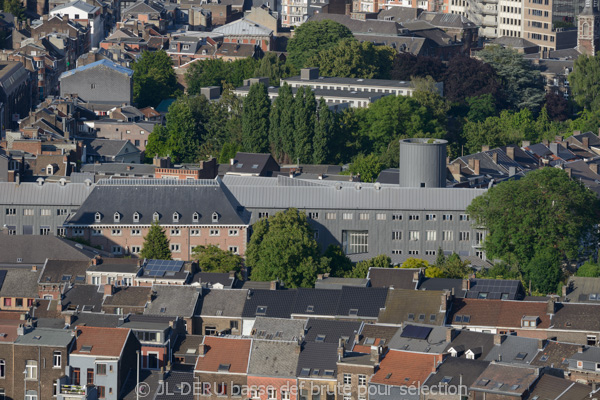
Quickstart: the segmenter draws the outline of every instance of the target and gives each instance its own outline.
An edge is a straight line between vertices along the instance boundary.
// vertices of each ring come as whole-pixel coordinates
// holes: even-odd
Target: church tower
[[[585,0],[585,6],[578,18],[577,47],[580,53],[593,56],[600,50],[600,16],[593,4],[593,0]]]

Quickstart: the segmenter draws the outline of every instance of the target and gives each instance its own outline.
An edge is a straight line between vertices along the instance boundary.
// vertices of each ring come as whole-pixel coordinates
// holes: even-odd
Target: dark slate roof
[[[539,343],[538,339],[515,336],[505,336],[501,345],[494,345],[488,354],[485,358],[486,361],[501,361],[505,363],[518,364],[529,364],[536,355],[539,349]],[[518,360],[517,357],[520,353],[526,356],[524,359]]]
[[[399,329],[399,327],[374,324],[365,324],[360,334],[359,342],[355,344],[354,351],[361,351],[369,349],[371,345],[370,339],[373,339],[373,345],[381,345],[386,347]]]
[[[101,180],[74,216],[67,223],[71,225],[95,225],[95,213],[100,212],[102,220],[99,224],[121,225],[126,224],[150,225],[153,220],[153,213],[158,212],[160,218],[159,223],[176,224],[247,225],[250,216],[240,211],[239,205],[235,199],[218,181],[210,180],[188,180],[184,181],[174,180],[148,179],[124,179],[122,180]],[[117,212],[121,214],[120,222],[114,222],[114,215]],[[139,223],[133,222],[134,212],[139,213]],[[218,222],[212,223],[212,216],[215,211],[218,215]],[[179,221],[174,223],[173,218],[174,213],[179,213]],[[199,214],[198,222],[193,221],[194,212]]]
[[[242,317],[242,314],[248,290],[228,289],[203,289],[199,300],[199,304],[197,314],[204,316]]]
[[[141,267],[138,264],[139,260],[123,258],[124,259],[115,258],[113,259],[100,259],[97,265],[93,265],[89,267],[88,271],[99,272],[122,273],[133,274],[137,274]]]
[[[264,290],[258,289],[249,291],[249,296],[244,305],[242,316],[245,318],[253,318],[257,316],[263,316],[275,318],[290,318],[294,300],[297,292],[290,290]],[[266,307],[266,312],[257,314],[258,307]]]
[[[590,398],[593,390],[590,386],[554,376],[546,374],[544,374],[536,384],[529,396],[529,399],[558,400],[558,399],[569,400],[582,400]]]
[[[297,341],[305,336],[305,328],[308,320],[298,319],[277,318],[257,317],[252,329],[252,336],[257,339],[281,340],[286,341]]]
[[[422,10],[416,8],[408,7],[400,7],[394,6],[387,9],[381,10],[377,16],[377,19],[382,20],[391,20],[402,23],[408,21],[416,19]]]
[[[581,345],[552,341],[548,341],[543,349],[536,356],[531,362],[531,365],[542,367],[550,367],[556,369],[561,369],[566,371],[568,368],[568,362],[564,362],[571,357],[581,348]]]
[[[102,139],[95,139],[91,140],[85,140],[84,142],[86,146],[87,154],[89,156],[94,156],[113,157],[119,155],[122,151],[124,147],[128,145],[128,140]]]
[[[446,303],[446,293],[442,291],[419,291],[404,289],[390,289],[386,299],[385,308],[379,312],[378,323],[397,324],[404,324],[405,322],[426,324],[440,326],[445,324],[446,306],[442,312],[442,297]]]
[[[118,326],[119,324],[120,315],[112,314],[101,314],[96,312],[92,313],[83,312],[79,312],[74,315],[70,327],[73,328],[76,326],[89,326],[109,328],[113,328]]]
[[[582,277],[571,276],[567,283],[567,292],[566,301],[581,303],[588,303],[600,304],[600,300],[597,295],[600,295],[600,278]],[[590,297],[591,294],[594,297]]]
[[[590,304],[575,304],[561,303],[556,305],[556,310],[553,319],[553,329],[567,330],[600,331],[600,319],[596,318],[590,318],[590,315],[600,315],[600,304],[596,305]]]
[[[330,378],[335,380],[337,367],[336,363],[338,359],[337,350],[339,344],[327,343],[321,343],[307,342],[302,345],[302,350],[299,357],[296,375],[299,376],[302,369],[306,368],[310,369],[310,376],[314,377],[318,376],[323,378],[325,369],[334,371],[334,375]],[[318,370],[319,374],[313,374]]]
[[[266,173],[265,169],[270,160],[274,163],[276,163],[270,154],[237,152],[234,159],[234,164],[229,166],[228,172],[239,174],[262,174]]]
[[[144,307],[148,301],[152,288],[146,287],[122,286],[124,287],[115,287],[113,295],[106,297],[103,304],[104,306],[121,307]]]
[[[492,40],[491,43],[507,47],[511,47],[516,49],[523,48],[529,48],[538,47],[538,45],[523,38],[512,37],[506,36],[502,36]]]
[[[297,365],[300,352],[300,346],[298,342],[288,341],[253,340],[248,367],[248,374],[254,376],[295,378]]]
[[[82,261],[92,259],[100,251],[93,252],[92,248],[64,239],[53,236],[39,235],[19,235],[13,236],[3,235],[0,241],[0,264],[18,264],[31,265],[35,264],[40,265],[44,264],[47,259],[80,260]],[[17,259],[21,259],[20,263]]]
[[[487,299],[522,300],[525,295],[524,288],[519,280],[484,279],[470,279],[470,288],[467,293],[467,298],[485,298],[480,296],[487,294]]]
[[[144,315],[148,315],[167,316],[174,317],[178,316],[183,317],[192,317],[196,312],[201,289],[191,286],[169,285],[154,285],[152,288],[156,295],[152,301],[144,311]]]
[[[600,362],[600,349],[596,347],[589,347],[589,346],[582,349],[584,351],[575,353],[568,359],[583,361],[597,362],[596,363]]]
[[[350,310],[358,310],[357,317],[377,318],[381,309],[385,307],[388,289],[382,288],[370,288],[354,287],[344,286],[341,291],[341,295],[337,313],[338,316],[350,316]]]
[[[457,353],[456,357],[461,358],[466,358],[465,353],[470,349],[475,355],[476,359],[484,359],[494,346],[494,335],[491,334],[465,330],[459,330],[454,333],[453,338],[444,351],[447,353],[450,349],[454,349]]]
[[[349,351],[354,347],[356,334],[360,333],[362,322],[315,319],[312,318],[307,321],[305,341],[308,343],[317,342],[317,338],[321,335],[324,335],[322,342],[326,343],[339,344],[339,338],[345,338],[345,349]]]
[[[235,277],[231,277],[229,273],[202,272],[197,272],[193,277],[191,283],[199,283],[203,287],[212,288],[216,284],[221,284],[225,288],[233,288]]]
[[[103,291],[98,292],[98,286],[94,285],[75,285],[65,293],[62,302],[63,309],[68,310],[72,310],[76,309],[80,311],[101,312],[101,308],[103,301]]]
[[[446,385],[458,387],[462,384],[467,387],[470,387],[486,368],[490,363],[486,361],[476,360],[471,360],[463,358],[447,357],[444,361],[438,368],[436,372],[430,376],[424,384],[429,387],[434,387],[441,383],[442,379],[452,378]]]
[[[297,291],[297,295],[292,310],[292,314],[315,315],[326,315],[331,316],[336,315],[341,295],[341,290],[311,289],[299,288]]]
[[[10,268],[2,271],[5,275],[0,289],[0,297],[17,297],[38,298],[38,282],[41,271],[30,268]]]
[[[68,283],[72,284],[77,283],[85,283],[86,273],[87,269],[90,264],[88,260],[79,261],[67,260],[48,260],[43,268],[39,283],[43,284],[46,283]]]
[[[465,297],[466,291],[462,290],[462,279],[438,278],[426,278],[419,284],[419,290],[448,290],[454,293],[454,297],[461,298]]]
[[[392,287],[395,289],[416,289],[419,283],[413,279],[415,273],[420,271],[417,269],[387,268],[370,268],[367,278],[370,280],[371,287],[376,288],[387,288]]]

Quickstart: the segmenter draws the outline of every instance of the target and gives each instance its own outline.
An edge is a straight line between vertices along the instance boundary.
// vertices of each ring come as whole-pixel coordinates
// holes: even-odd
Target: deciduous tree
[[[581,55],[575,62],[573,72],[569,74],[569,80],[574,98],[579,106],[591,111],[599,110],[600,106],[600,54],[595,56]]]
[[[239,274],[243,266],[243,260],[240,256],[229,251],[223,250],[214,245],[205,246],[201,245],[193,248],[192,259],[193,259],[198,261],[198,265],[203,272],[218,272],[225,273],[233,271],[237,274]]]
[[[175,97],[178,92],[178,86],[171,59],[164,50],[150,52],[145,50],[136,61],[132,63],[133,75],[133,84],[134,100],[140,108],[151,106],[156,106],[164,99]]]
[[[299,69],[304,67],[307,59],[317,54],[322,50],[333,46],[339,41],[345,38],[353,38],[352,32],[345,26],[331,20],[324,20],[322,21],[309,21],[304,23],[295,29],[293,37],[289,40],[287,48],[288,54],[288,59],[295,67]]]

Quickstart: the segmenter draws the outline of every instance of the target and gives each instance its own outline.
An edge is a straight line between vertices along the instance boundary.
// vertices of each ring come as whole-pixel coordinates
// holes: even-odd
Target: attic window
[[[153,215],[153,222],[158,222],[160,218],[158,211],[157,213],[156,211]]]
[[[160,309],[160,313],[165,313],[166,311],[166,307],[161,307]]]
[[[137,212],[136,211],[133,215],[133,222],[139,222],[140,218],[140,214]]]
[[[419,317],[419,321],[422,322],[425,320],[425,314],[420,314]]]
[[[283,333],[282,331],[277,331],[275,334],[275,338],[281,338]]]
[[[392,374],[393,373],[388,373],[385,377],[386,380],[391,378]]]
[[[34,335],[34,340],[40,340],[41,338],[41,336],[40,335],[36,335],[35,337]]]
[[[71,275],[63,275],[61,279],[63,281],[70,281],[71,279]]]
[[[173,222],[179,222],[180,215],[178,215],[180,214],[176,212],[174,213],[173,214]]]
[[[314,312],[314,307],[313,305],[309,305],[308,307],[307,305],[307,309],[306,312],[312,312],[310,313]]]
[[[236,168],[242,168],[244,164],[242,163],[238,163],[236,166]]]
[[[256,315],[266,315],[267,310],[267,306],[258,306],[256,310]]]
[[[326,335],[320,334],[315,338],[315,342],[324,342],[326,337]]]
[[[479,386],[485,386],[490,382],[489,379],[484,379],[486,378],[479,380],[477,384]]]
[[[515,360],[520,361],[526,360],[525,359],[528,353],[523,352],[519,352],[515,357]]]
[[[101,214],[98,212],[96,212],[95,215],[95,222],[100,222],[101,220]]]
[[[409,321],[413,321],[414,319],[414,315],[413,313],[409,313],[407,318]]]
[[[114,215],[114,222],[120,222],[121,215],[117,212],[115,212]]]
[[[548,360],[548,356],[547,355],[543,355],[540,359],[541,362],[546,362]]]
[[[357,316],[358,314],[358,309],[350,309],[349,312],[349,316]]]
[[[316,376],[320,375],[321,370],[319,369],[313,369],[312,374],[312,375]]]
[[[302,368],[300,374],[300,376],[309,376],[310,374],[310,368]]]
[[[257,164],[253,164],[252,167],[252,169],[258,169],[259,165]]]
[[[21,263],[22,262],[22,258],[17,258],[17,263]]]
[[[83,347],[82,345],[80,352],[90,353],[92,349],[92,346],[90,345],[84,345]]]
[[[487,299],[488,297],[488,293],[486,292],[480,292],[478,295],[478,299]]]
[[[538,322],[538,317],[536,316],[523,316],[522,321],[522,327],[536,327]]]
[[[334,375],[334,371],[332,370],[325,370],[324,372],[324,376],[332,376]]]
[[[364,342],[364,345],[369,346],[373,345],[375,342],[375,338],[373,338],[367,337]]]
[[[213,212],[212,217],[212,222],[214,223],[218,223],[219,221],[219,216],[217,212]]]
[[[595,301],[600,300],[600,294],[590,294],[589,296],[589,300],[591,300]]]
[[[449,384],[451,382],[452,378],[451,376],[444,376],[442,380],[441,381],[442,384]]]
[[[218,368],[218,372],[228,372],[230,368],[230,364],[220,364]]]
[[[196,354],[196,349],[194,348],[188,348],[186,352],[186,354]]]
[[[521,386],[518,384],[514,384],[516,385],[512,385],[510,388],[510,390],[514,391],[518,389]]]
[[[436,320],[436,316],[435,314],[431,314],[430,317],[430,321],[433,322]]]
[[[85,276],[76,276],[75,281],[78,282],[84,282],[85,280]]]
[[[193,217],[193,222],[197,223],[198,221],[199,223],[199,214],[196,212],[194,212]]]

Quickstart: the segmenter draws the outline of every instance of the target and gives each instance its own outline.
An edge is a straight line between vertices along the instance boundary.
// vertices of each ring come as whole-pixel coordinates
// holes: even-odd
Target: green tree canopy
[[[295,29],[293,37],[289,40],[287,48],[288,54],[288,60],[298,69],[302,68],[306,65],[306,61],[313,56],[317,55],[321,50],[334,46],[337,42],[345,38],[353,38],[352,32],[345,26],[331,20],[324,20],[322,21],[309,21],[304,23]]]
[[[366,279],[367,275],[370,268],[392,268],[391,261],[389,256],[382,254],[368,260],[362,261],[356,264],[354,268],[345,277],[351,278],[355,278]]]
[[[405,81],[410,81],[414,77],[423,77],[430,76],[437,82],[443,81],[446,70],[447,69],[439,57],[417,56],[407,52],[398,52],[395,56],[393,62],[392,69],[390,73],[391,79]],[[454,56],[451,60],[455,58]]]
[[[472,217],[476,224],[486,228],[488,232],[484,245],[488,257],[501,259],[521,266],[525,265],[536,255],[541,256],[548,249],[555,250],[560,260],[576,260],[589,245],[597,243],[596,226],[598,222],[597,210],[599,203],[597,197],[580,182],[570,179],[567,173],[557,168],[543,168],[528,174],[522,179],[503,182],[473,200],[467,211]]]
[[[22,1],[18,0],[4,0],[3,5],[3,10],[12,14],[16,17],[21,21],[24,21],[26,17],[25,14],[25,8],[23,5]]]
[[[378,156],[372,153],[366,156],[362,154],[357,155],[350,165],[349,170],[351,174],[356,175],[360,175],[361,181],[366,182],[372,182],[376,180],[383,168]]]
[[[192,257],[193,259],[198,261],[198,265],[203,272],[216,272],[227,273],[233,271],[237,274],[239,274],[243,266],[243,260],[240,256],[229,251],[225,251],[214,245],[203,246],[201,245],[193,248]]]
[[[259,153],[269,152],[269,119],[271,102],[268,96],[267,87],[262,83],[254,83],[250,88],[249,92],[243,103],[242,122],[242,144],[246,152]]]
[[[306,214],[292,208],[285,211],[280,212],[269,218],[261,219],[253,225],[253,233],[246,251],[246,261],[248,266],[252,268],[251,275],[252,280],[263,281],[281,280],[289,287],[312,287],[319,273],[327,272],[330,260],[321,256],[319,246],[314,238],[313,231],[308,222]]]
[[[144,238],[144,243],[140,254],[141,258],[163,260],[171,260],[171,252],[169,242],[164,230],[157,222],[153,222],[147,234]]]
[[[350,259],[345,255],[341,247],[336,245],[329,245],[323,256],[330,260],[329,263],[329,272],[331,276],[336,277],[343,277],[350,273],[353,269],[354,265]]]
[[[534,112],[539,110],[544,99],[545,92],[543,86],[543,82],[539,70],[514,49],[493,45],[495,46],[487,46],[482,50],[477,53],[477,56],[492,66],[501,80],[503,92],[503,96],[509,108],[528,108]]]
[[[582,55],[576,59],[572,73],[569,74],[569,80],[574,98],[577,104],[587,110],[598,110],[600,107],[600,53],[594,56]]]
[[[140,108],[151,106],[157,106],[162,100],[175,97],[179,91],[176,77],[172,65],[171,59],[164,50],[150,52],[145,50],[138,59],[132,63],[133,75],[133,84],[134,100]]]
[[[463,102],[468,97],[475,97],[487,94],[490,94],[494,99],[498,100],[501,88],[501,80],[494,69],[491,65],[476,59],[466,56],[457,56],[452,58],[448,61],[448,65],[444,79],[444,95],[449,101],[456,102]]]
[[[422,259],[411,257],[407,258],[402,264],[401,268],[413,269],[418,268],[427,268],[430,266],[428,261]]]
[[[396,51],[390,47],[386,46],[375,46],[370,41],[359,42],[353,37],[343,39],[333,46],[322,50],[317,54],[307,59],[306,66],[314,67],[318,67],[321,75],[324,76],[336,77],[390,79],[390,67]]]
[[[335,115],[329,108],[325,100],[322,97],[319,101],[319,106],[316,118],[315,128],[312,146],[313,147],[312,160],[313,164],[323,164],[329,160],[329,149],[335,135],[336,124]]]
[[[535,292],[543,294],[550,294],[558,292],[559,285],[563,276],[562,270],[560,266],[561,262],[559,253],[553,248],[540,249],[538,253],[524,265],[523,270],[524,276],[526,283],[531,282],[531,287]]]
[[[597,263],[595,263],[590,260],[586,262],[577,269],[576,275],[580,277],[600,277],[600,265]]]

